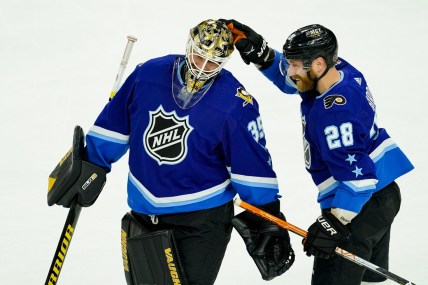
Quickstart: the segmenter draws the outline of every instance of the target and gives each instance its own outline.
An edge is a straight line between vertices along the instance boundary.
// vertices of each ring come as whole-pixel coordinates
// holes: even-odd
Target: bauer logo
[[[179,163],[186,157],[188,149],[187,141],[189,135],[193,129],[190,125],[188,116],[182,117],[177,116],[176,112],[166,112],[161,105],[155,112],[149,111],[150,120],[143,137],[143,143],[147,154],[159,163],[159,165],[164,164],[170,164],[170,165]]]
[[[331,226],[325,219],[322,215],[320,216],[319,216],[317,220],[318,220],[318,221],[326,231],[330,233],[331,236],[335,235],[336,233],[337,235],[337,231],[332,227]]]

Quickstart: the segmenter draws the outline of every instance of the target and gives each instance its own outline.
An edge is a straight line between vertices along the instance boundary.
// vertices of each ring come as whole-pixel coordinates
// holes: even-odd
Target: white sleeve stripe
[[[375,185],[378,181],[379,180],[373,179],[366,179],[362,180],[354,180],[344,182],[347,183],[354,185],[352,186],[355,187],[359,188],[371,186]]]
[[[96,126],[95,125],[90,128],[90,132],[101,135],[107,137],[108,137],[122,141],[128,142],[129,140],[129,135],[124,135],[120,133],[108,130],[98,126]]]
[[[354,181],[347,181],[343,182],[344,184],[352,190],[356,192],[357,192],[376,189],[376,184],[377,180],[375,179],[367,179],[365,180],[361,180],[362,183],[358,184],[351,183]]]
[[[375,162],[381,158],[385,152],[389,151],[389,150],[397,147],[397,146],[394,141],[390,138],[389,138],[385,140],[369,155],[371,159]]]
[[[177,196],[163,197],[157,197],[152,194],[147,188],[145,188],[143,184],[134,177],[130,171],[129,174],[129,178],[131,181],[143,195],[149,199],[155,204],[166,204],[180,202],[190,201],[202,198],[210,195],[217,192],[222,191],[230,184],[230,180],[228,179],[222,183],[213,187],[191,194],[186,194]]]
[[[329,188],[333,185],[339,184],[338,183],[331,175],[331,177],[327,179],[321,183],[317,185],[319,192],[325,191],[325,190]]]
[[[368,190],[376,188],[376,184],[379,180],[373,179],[356,180],[348,181],[337,181],[332,177],[329,178],[323,182],[317,185],[319,191],[321,195],[324,195],[334,189],[338,187],[340,183],[344,184],[355,192]]]
[[[120,144],[128,144],[129,141],[125,141],[110,137],[106,136],[96,133],[89,131],[87,135],[90,136],[96,137],[106,141],[108,141]]]
[[[253,183],[270,184],[278,184],[277,178],[261,177],[252,176],[248,176],[230,173],[232,180],[236,180]]]

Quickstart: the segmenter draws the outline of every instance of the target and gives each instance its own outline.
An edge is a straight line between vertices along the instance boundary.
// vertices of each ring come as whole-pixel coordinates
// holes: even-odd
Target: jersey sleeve
[[[272,167],[272,159],[266,147],[266,140],[260,115],[258,111],[257,102],[254,100],[252,104],[240,105],[236,106],[235,112],[229,115],[226,119],[222,133],[222,142],[226,161],[233,186],[242,200],[258,206],[275,201],[279,198],[277,177]]]
[[[275,58],[273,63],[270,67],[266,69],[261,71],[263,75],[267,78],[284,93],[293,95],[298,94],[295,82],[286,74],[288,67],[288,63],[285,59],[282,53],[275,51]]]
[[[366,150],[370,137],[370,126],[365,122],[364,115],[355,109],[341,107],[337,107],[342,109],[333,111],[331,110],[323,110],[322,119],[318,120],[320,123],[315,132],[315,140],[321,156],[332,175],[332,185],[325,185],[325,189],[320,189],[320,197],[327,195],[333,189],[336,191],[332,202],[332,207],[340,208],[357,213],[359,213],[362,207],[370,198],[373,192],[376,188],[377,179],[376,174],[376,167]]]
[[[113,99],[107,104],[99,115],[94,124],[90,129],[86,137],[88,160],[93,163],[107,169],[111,169],[111,164],[117,161],[126,153],[129,148],[130,122],[128,105],[129,106],[131,100],[137,79],[138,69],[136,69],[126,80]]]

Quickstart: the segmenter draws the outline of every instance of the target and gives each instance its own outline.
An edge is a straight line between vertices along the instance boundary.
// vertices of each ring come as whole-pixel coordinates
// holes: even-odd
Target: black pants
[[[400,190],[397,184],[393,182],[381,190],[375,193],[363,207],[360,213],[347,226],[351,234],[350,239],[344,244],[338,246],[384,269],[388,269],[389,247],[391,225],[400,208],[401,200]],[[315,258],[314,262],[312,280],[312,285],[359,285],[361,281],[374,282],[380,282],[386,280],[385,278],[337,255],[335,255],[329,259]]]
[[[229,202],[224,205],[214,208],[205,210],[186,213],[163,215],[156,216],[158,220],[158,224],[153,224],[149,216],[133,212],[133,215],[145,226],[153,231],[169,229],[173,230],[179,254],[188,282],[186,285],[209,285],[214,283],[220,268],[226,249],[227,245],[230,241],[232,228],[231,221],[234,214],[233,202]]]

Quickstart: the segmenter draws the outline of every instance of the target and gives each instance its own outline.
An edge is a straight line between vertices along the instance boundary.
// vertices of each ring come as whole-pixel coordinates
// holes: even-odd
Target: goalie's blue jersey
[[[277,179],[272,167],[271,157],[265,146],[266,142],[257,102],[228,71],[222,70],[200,101],[191,108],[183,109],[178,106],[172,94],[173,70],[178,60],[183,64],[183,55],[169,55],[164,57],[153,59],[136,67],[135,71],[129,76],[114,98],[107,104],[86,136],[89,161],[108,169],[129,150],[128,205],[136,212],[153,215],[193,211],[216,207],[230,201],[238,193],[240,198],[256,205],[260,205],[274,201],[279,197]]]
[[[397,178],[413,169],[412,164],[383,128],[379,128],[376,121],[376,108],[372,95],[362,74],[345,60],[340,59],[336,67],[340,74],[340,80],[332,86],[323,94],[312,95],[307,92],[299,93],[302,99],[301,108],[305,165],[312,177],[319,190],[318,199],[322,209],[337,207],[358,213],[374,192],[379,191]],[[272,66],[261,72],[286,94],[297,94],[296,85],[288,76],[284,77],[279,68],[280,64],[284,64],[282,54],[276,51],[276,58]]]

